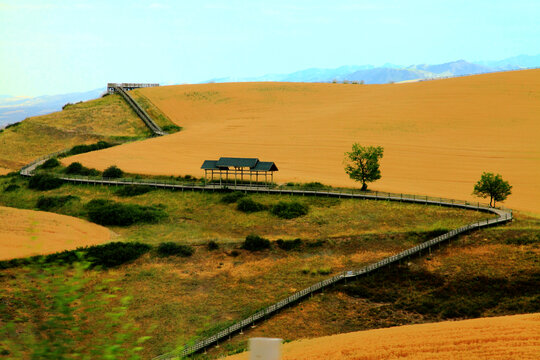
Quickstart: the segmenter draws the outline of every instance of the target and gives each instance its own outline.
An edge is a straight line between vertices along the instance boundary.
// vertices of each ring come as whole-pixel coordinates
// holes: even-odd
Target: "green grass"
[[[227,194],[207,192],[186,192],[156,189],[150,192],[127,198],[119,191],[120,187],[93,186],[66,184],[57,189],[46,191],[28,190],[26,179],[18,177],[2,177],[0,181],[0,205],[29,209],[36,209],[39,196],[75,196],[80,199],[55,209],[58,213],[89,219],[84,204],[94,199],[108,199],[121,203],[161,207],[169,214],[168,218],[153,224],[139,224],[126,227],[110,227],[113,231],[117,232],[122,240],[152,243],[171,241],[193,244],[206,244],[210,239],[220,243],[238,243],[244,240],[247,235],[254,233],[271,240],[300,238],[313,240],[322,239],[339,239],[366,234],[387,234],[410,233],[412,238],[417,239],[422,233],[455,228],[471,222],[486,218],[488,214],[448,208],[381,201],[350,200],[327,198],[281,196],[262,194],[251,194],[246,197],[269,207],[283,201],[297,201],[309,207],[310,211],[307,215],[294,219],[280,219],[266,211],[246,214],[236,210],[236,203],[226,204],[222,200]],[[2,190],[11,184],[21,186],[7,193]]]

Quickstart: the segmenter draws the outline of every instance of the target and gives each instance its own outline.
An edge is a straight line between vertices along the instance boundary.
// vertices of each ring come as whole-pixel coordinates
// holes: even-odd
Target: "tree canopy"
[[[499,174],[495,175],[491,173],[484,172],[481,176],[481,179],[475,184],[473,194],[480,197],[485,198],[490,198],[490,206],[494,207],[497,201],[504,201],[511,193],[512,186],[506,181],[501,178],[503,177]]]
[[[352,151],[345,153],[345,170],[351,179],[362,183],[362,190],[367,190],[367,183],[372,182],[381,178],[379,159],[383,157],[383,147],[379,146],[363,146],[355,142],[352,146]]]

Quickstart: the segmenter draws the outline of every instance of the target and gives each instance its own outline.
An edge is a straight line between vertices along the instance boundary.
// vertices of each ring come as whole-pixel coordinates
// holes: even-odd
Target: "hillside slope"
[[[103,243],[109,241],[111,233],[109,229],[83,220],[68,216],[40,211],[17,209],[0,206],[0,260],[10,259],[50,253]]]
[[[102,140],[115,142],[129,139],[146,137],[150,134],[143,123],[119,95],[112,95],[101,98],[68,106],[62,111],[46,115],[29,118],[0,131],[0,167],[16,170],[38,157],[76,145],[95,142]]]
[[[540,314],[520,315],[426,324],[404,326],[343,334],[292,342],[283,346],[283,360],[322,359],[360,359],[364,360],[387,359],[492,359],[537,359],[540,342]],[[248,359],[248,354],[244,353],[225,358],[229,360]]]
[[[366,145],[383,145],[385,150],[382,166],[382,179],[371,187],[378,190],[478,200],[471,195],[474,184],[484,170],[499,173],[513,185],[513,194],[507,202],[508,206],[540,213],[540,189],[537,185],[540,177],[540,70],[536,69],[403,84],[371,85],[272,83],[241,83],[170,86],[135,90],[142,93],[185,131],[168,136],[78,156],[68,161],[82,161],[85,165],[102,169],[114,163],[128,172],[152,174],[182,174],[201,175],[200,166],[205,159],[215,159],[223,156],[258,157],[263,160],[276,162],[280,170],[275,179],[279,182],[296,181],[316,181],[341,186],[355,186],[343,171],[343,155],[355,141]]]

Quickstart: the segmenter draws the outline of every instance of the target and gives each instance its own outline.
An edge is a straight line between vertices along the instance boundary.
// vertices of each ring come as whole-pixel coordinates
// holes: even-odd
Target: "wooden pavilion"
[[[222,157],[218,160],[205,160],[201,167],[205,172],[205,184],[217,184],[218,180],[220,185],[234,184],[236,187],[239,183],[243,185],[246,184],[260,186],[264,175],[264,180],[263,187],[273,183],[273,173],[279,170],[274,162],[263,162],[256,158],[242,158]],[[260,176],[261,182],[259,180]]]

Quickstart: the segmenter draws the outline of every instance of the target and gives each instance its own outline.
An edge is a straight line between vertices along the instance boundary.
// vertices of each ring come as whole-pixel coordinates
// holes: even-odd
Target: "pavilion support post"
[[[238,169],[236,167],[235,169],[234,177],[235,183],[235,188],[237,185],[237,173]]]

